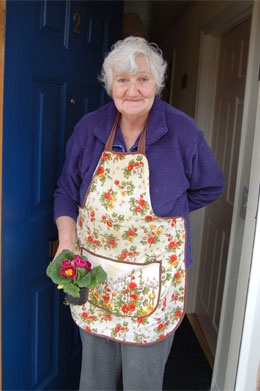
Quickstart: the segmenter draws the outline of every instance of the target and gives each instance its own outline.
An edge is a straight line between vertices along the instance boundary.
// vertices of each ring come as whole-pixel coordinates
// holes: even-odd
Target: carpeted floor
[[[210,390],[212,371],[204,354],[198,342],[191,326],[186,316],[185,315],[183,322],[176,332],[171,352],[166,365],[163,390],[169,390],[173,391],[178,390],[186,391],[191,390]]]

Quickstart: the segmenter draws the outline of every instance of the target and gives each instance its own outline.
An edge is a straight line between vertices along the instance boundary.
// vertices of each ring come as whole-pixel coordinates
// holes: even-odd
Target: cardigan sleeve
[[[187,192],[187,194],[189,205],[189,212],[196,210],[211,203],[220,196],[224,189],[225,183],[224,176],[220,167],[212,151],[205,140],[202,132],[198,130],[197,137],[197,141],[194,146],[193,152],[191,155],[190,165],[188,174],[190,186]]]
[[[79,191],[82,179],[81,180],[80,169],[81,148],[78,135],[77,134],[77,129],[76,127],[68,141],[66,147],[66,151],[65,162],[63,167],[62,172],[58,180],[57,187],[54,194],[54,221],[61,216],[67,216],[72,217],[76,221],[78,213],[78,206],[80,203],[80,195]]]

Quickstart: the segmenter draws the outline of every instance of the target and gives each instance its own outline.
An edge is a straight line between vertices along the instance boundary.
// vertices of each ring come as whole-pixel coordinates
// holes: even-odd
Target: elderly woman
[[[166,65],[158,48],[140,37],[130,37],[116,43],[104,61],[100,78],[113,101],[97,110],[84,116],[77,125],[67,145],[65,164],[55,194],[55,215],[59,236],[59,252],[66,248],[84,254],[93,265],[102,265],[108,276],[107,282],[90,290],[88,300],[83,306],[71,306],[72,317],[80,328],[83,350],[80,390],[111,390],[116,388],[118,377],[122,366],[124,390],[161,390],[164,370],[175,332],[184,315],[186,295],[186,269],[191,263],[189,212],[209,204],[221,194],[224,184],[223,175],[210,149],[191,118],[160,100],[158,96],[163,87]]]

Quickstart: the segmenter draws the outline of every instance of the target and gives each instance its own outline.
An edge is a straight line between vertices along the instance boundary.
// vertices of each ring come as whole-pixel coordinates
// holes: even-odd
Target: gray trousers
[[[122,367],[123,385],[124,391],[151,390],[162,390],[164,372],[166,363],[170,352],[174,334],[159,342],[151,345],[144,346],[120,343],[92,335],[80,329],[80,333],[82,342],[82,360],[80,384],[80,391],[112,390],[116,390],[117,384]]]

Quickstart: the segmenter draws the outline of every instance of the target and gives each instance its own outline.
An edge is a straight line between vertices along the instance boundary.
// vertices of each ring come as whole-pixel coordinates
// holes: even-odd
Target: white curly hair
[[[146,59],[150,66],[151,70],[156,86],[156,94],[159,95],[164,86],[167,64],[162,56],[162,52],[155,43],[150,43],[144,38],[133,36],[129,36],[123,40],[119,40],[112,46],[111,50],[107,55],[104,60],[99,80],[103,83],[108,95],[112,97],[112,86],[114,73],[121,74],[134,74],[138,72],[138,64],[135,58],[139,55],[143,55]]]

